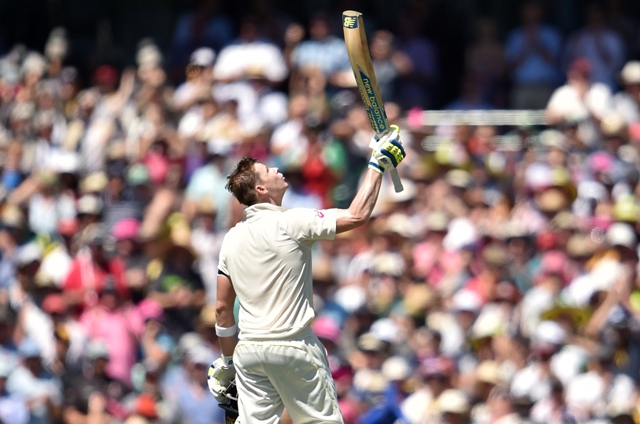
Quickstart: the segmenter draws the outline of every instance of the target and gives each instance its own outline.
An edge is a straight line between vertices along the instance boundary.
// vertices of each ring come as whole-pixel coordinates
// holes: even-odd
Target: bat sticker
[[[358,21],[357,17],[344,15],[342,16],[343,20],[343,27],[348,28],[358,28]]]
[[[363,99],[368,99],[368,102],[365,101],[365,107],[369,113],[371,123],[373,128],[376,133],[382,133],[387,131],[388,127],[386,113],[379,102],[373,88],[371,80],[362,69],[363,68],[358,67],[363,86],[360,88]]]

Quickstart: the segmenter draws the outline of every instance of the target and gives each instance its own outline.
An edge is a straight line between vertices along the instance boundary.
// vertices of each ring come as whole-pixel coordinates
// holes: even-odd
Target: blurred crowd
[[[616,31],[599,8],[590,8],[586,26],[563,43],[556,30],[542,23],[541,9],[534,2],[523,7],[523,24],[508,37],[504,52],[489,21],[479,22],[479,40],[469,48],[461,96],[450,109],[485,109],[507,104],[519,108],[545,109],[549,125],[504,127],[457,124],[426,128],[409,108],[425,105],[438,72],[433,46],[419,34],[419,16],[408,16],[401,34],[377,30],[370,38],[371,50],[390,121],[399,125],[408,156],[399,170],[406,190],[396,194],[387,178],[369,225],[316,245],[313,273],[316,317],[312,328],[326,346],[346,423],[396,423],[497,424],[520,423],[640,423],[640,284],[638,266],[640,200],[640,62],[629,60],[638,37]],[[160,49],[150,39],[141,41],[134,69],[97,66],[90,81],[81,82],[78,71],[64,61],[70,44],[63,29],[54,29],[42,53],[16,46],[0,63],[0,423],[158,423],[223,424],[225,416],[206,388],[206,368],[221,354],[214,328],[218,250],[226,231],[243,217],[243,209],[224,189],[226,176],[241,156],[252,156],[283,170],[290,185],[282,206],[315,208],[348,207],[367,163],[372,129],[360,102],[342,39],[327,14],[316,14],[308,26],[289,24],[276,42],[258,17],[245,18],[235,40],[223,19],[202,20],[200,10],[179,20],[176,41],[193,25],[218,41],[185,49],[184,80],[174,85]],[[426,150],[421,140],[436,133],[442,142]],[[504,134],[518,141],[515,147],[497,142]]]

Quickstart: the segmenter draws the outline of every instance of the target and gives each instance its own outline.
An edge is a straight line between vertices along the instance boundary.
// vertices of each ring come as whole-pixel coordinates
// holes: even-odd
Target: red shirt
[[[83,303],[84,307],[94,306],[97,302],[97,297],[104,287],[107,275],[114,276],[116,289],[120,295],[125,296],[128,294],[128,288],[124,279],[124,265],[122,261],[113,260],[108,262],[106,269],[100,266],[90,259],[82,257],[76,257],[72,262],[70,271],[62,287],[64,292],[69,292],[80,291],[84,292]]]

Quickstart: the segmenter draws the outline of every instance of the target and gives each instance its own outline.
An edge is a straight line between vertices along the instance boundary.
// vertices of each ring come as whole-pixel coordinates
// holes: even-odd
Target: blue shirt
[[[506,44],[506,57],[508,61],[513,61],[522,53],[524,49],[528,49],[527,55],[513,71],[512,77],[515,82],[522,84],[536,83],[557,84],[560,75],[558,69],[558,60],[562,45],[559,33],[551,27],[547,26],[541,26],[537,31],[538,42],[545,48],[552,58],[551,62],[546,62],[537,51],[526,46],[526,40],[524,30],[520,28],[513,31],[508,37]]]
[[[303,42],[292,52],[292,62],[296,68],[316,67],[322,71],[327,76],[336,72],[350,69],[350,64],[348,55],[344,41],[335,37],[329,37],[323,41],[313,40]]]
[[[209,394],[208,389],[204,388],[200,396],[196,395],[191,387],[188,386],[183,388],[180,392],[177,400],[182,420],[184,424],[223,424],[225,421],[224,410],[220,408],[215,399]]]

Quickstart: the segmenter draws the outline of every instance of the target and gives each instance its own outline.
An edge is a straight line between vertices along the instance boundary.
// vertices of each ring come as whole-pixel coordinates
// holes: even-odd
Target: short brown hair
[[[255,204],[258,200],[257,194],[254,187],[258,184],[262,182],[259,176],[255,171],[254,166],[258,161],[257,159],[249,157],[243,157],[239,162],[234,170],[227,178],[227,183],[225,188],[233,194],[241,204],[248,206]]]

